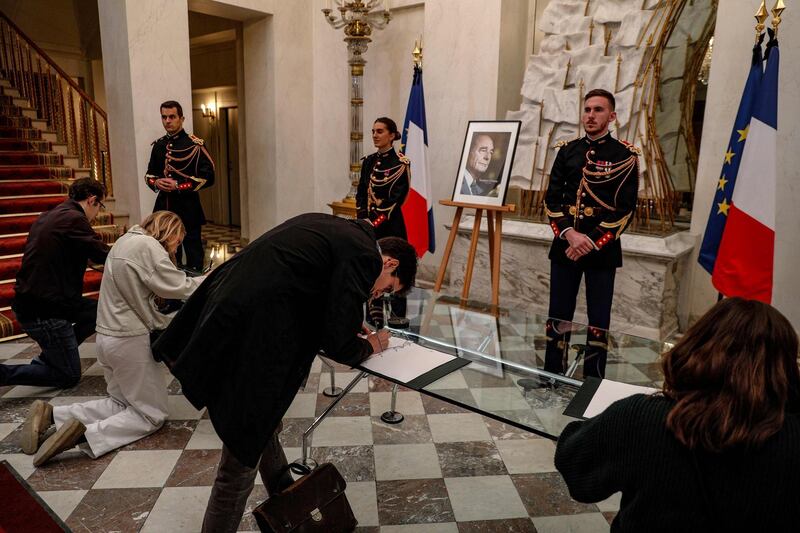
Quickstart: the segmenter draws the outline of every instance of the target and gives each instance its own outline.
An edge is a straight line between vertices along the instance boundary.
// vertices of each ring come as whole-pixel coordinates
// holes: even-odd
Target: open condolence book
[[[587,377],[575,396],[566,408],[563,414],[575,418],[589,419],[601,413],[615,401],[637,394],[644,394],[649,395],[659,392],[658,389],[591,377]]]

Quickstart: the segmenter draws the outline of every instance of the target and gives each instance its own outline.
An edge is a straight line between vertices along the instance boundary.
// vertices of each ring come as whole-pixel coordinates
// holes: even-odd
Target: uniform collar
[[[583,138],[587,144],[594,145],[603,144],[612,139],[610,129],[606,134],[602,136],[595,139],[590,139],[588,134]]]
[[[390,154],[394,153],[394,149],[393,146],[383,152],[378,151],[377,154],[380,157],[386,157]]]
[[[188,135],[183,127],[180,131],[172,135],[168,134],[166,136],[168,140],[171,140],[179,138],[183,136],[188,136]]]

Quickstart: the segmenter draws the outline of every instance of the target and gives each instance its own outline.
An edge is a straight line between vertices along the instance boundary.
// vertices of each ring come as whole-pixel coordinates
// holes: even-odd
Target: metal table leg
[[[335,368],[326,359],[322,358],[320,360],[325,367],[327,367],[330,377],[331,386],[324,389],[322,394],[327,397],[338,397],[342,392],[342,388],[335,386]]]
[[[316,468],[317,462],[308,457],[308,439],[316,428],[356,384],[367,374],[362,370],[344,389],[333,401],[314,421],[303,433],[302,442],[302,457],[292,462],[303,464],[311,468]]]
[[[395,383],[392,390],[390,410],[385,412],[381,416],[381,420],[386,423],[391,424],[398,424],[404,420],[404,415],[396,411],[396,399],[399,385]]]

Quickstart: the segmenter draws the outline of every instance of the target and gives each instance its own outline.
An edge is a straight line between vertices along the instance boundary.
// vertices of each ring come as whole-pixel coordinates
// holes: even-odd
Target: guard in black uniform
[[[200,189],[213,185],[215,176],[213,160],[206,149],[203,140],[186,132],[183,128],[184,119],[181,105],[175,101],[166,101],[160,107],[162,122],[167,134],[152,143],[152,150],[145,180],[148,186],[158,194],[153,211],[166,210],[176,213],[181,219],[186,229],[186,235],[183,241],[183,247],[186,252],[186,268],[202,272],[204,253],[201,236],[201,227],[206,221],[198,193]],[[179,263],[183,260],[180,247],[176,253]]]
[[[409,192],[410,160],[401,153],[396,152],[393,146],[393,141],[401,139],[395,122],[387,117],[380,117],[374,122],[372,130],[373,144],[379,151],[362,158],[361,174],[356,197],[357,217],[361,219],[369,219],[373,224],[377,238],[393,236],[408,239],[401,207]],[[392,314],[402,319],[406,314],[406,297],[394,297],[392,301]],[[382,325],[384,320],[381,302],[374,302],[370,307],[370,320],[377,325]]]
[[[589,325],[584,356],[584,376],[604,377],[608,345],[607,332],[609,326],[616,269],[622,265],[622,253],[619,238],[629,224],[635,208],[638,190],[638,148],[611,137],[607,126],[616,119],[614,96],[606,91],[597,89],[585,94],[582,122],[588,135],[572,141],[559,143],[560,148],[553,165],[545,200],[547,214],[555,236],[549,254],[551,262],[551,281],[545,370],[556,373],[564,373],[571,326],[581,278],[585,277]]]

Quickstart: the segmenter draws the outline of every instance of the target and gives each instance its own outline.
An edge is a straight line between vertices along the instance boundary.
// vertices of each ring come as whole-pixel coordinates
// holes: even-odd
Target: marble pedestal
[[[678,309],[679,283],[683,276],[695,239],[686,231],[663,237],[624,234],[622,238],[623,266],[617,272],[611,323],[611,330],[662,341],[679,330]],[[552,231],[548,225],[511,220],[503,222],[503,233],[500,290],[500,306],[523,308],[546,315],[548,308],[550,281],[550,262],[547,257],[552,238]],[[470,215],[461,222],[449,265],[449,292],[459,294],[463,286],[466,257],[468,252],[474,218]],[[490,283],[486,226],[484,219],[470,292],[470,299],[490,301],[491,287]],[[586,324],[585,288],[581,287],[574,321]]]

